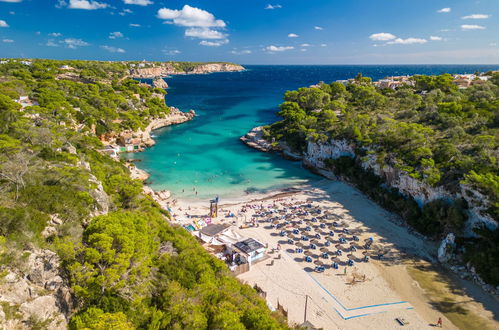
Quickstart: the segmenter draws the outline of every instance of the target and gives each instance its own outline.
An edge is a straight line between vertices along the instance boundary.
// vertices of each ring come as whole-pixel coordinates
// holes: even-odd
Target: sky
[[[499,64],[499,0],[270,0],[117,0],[0,0],[0,57],[50,58],[62,59],[185,61],[228,61],[245,64]]]

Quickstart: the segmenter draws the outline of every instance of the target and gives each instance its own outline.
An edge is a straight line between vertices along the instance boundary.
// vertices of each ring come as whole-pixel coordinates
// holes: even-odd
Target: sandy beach
[[[406,322],[404,328],[417,329],[432,327],[441,316],[445,329],[457,329],[450,321],[431,304],[424,291],[408,273],[407,260],[416,260],[434,261],[436,248],[433,242],[413,233],[401,223],[397,217],[379,207],[355,189],[344,183],[325,179],[314,186],[305,185],[282,191],[275,191],[264,194],[256,194],[220,201],[218,217],[213,222],[232,224],[231,230],[241,236],[255,239],[266,245],[268,258],[252,265],[249,271],[238,276],[240,280],[251,285],[257,285],[265,291],[268,304],[275,309],[279,303],[287,310],[290,324],[301,324],[305,319],[317,327],[328,329],[394,329],[402,327],[396,319]],[[298,214],[310,205],[312,210],[320,209],[324,217],[319,217],[320,221],[312,223],[312,217],[302,217],[311,228],[310,236],[317,247],[315,251],[309,249],[309,242],[302,242],[300,238],[292,235],[290,231],[298,227],[294,223],[280,229],[271,228],[266,218],[272,217],[271,211],[285,215],[290,220],[299,219]],[[209,210],[209,201],[195,200],[183,200],[179,195],[168,203],[175,218],[174,222],[184,225],[190,224],[193,220],[205,218]],[[321,235],[320,239],[313,240],[315,232],[324,234],[331,228],[341,237],[344,230],[348,232],[341,257],[331,254],[339,248],[335,241],[326,246],[327,235]],[[494,313],[482,313],[492,326],[498,323],[493,320]],[[370,239],[373,243],[368,250],[361,247]],[[322,264],[326,267],[323,272],[317,272],[315,267]],[[357,250],[348,252],[349,244],[358,246]],[[305,262],[306,255],[312,255],[313,263]],[[290,234],[283,238],[279,233],[284,229]],[[329,252],[328,259],[320,259],[324,251]],[[304,253],[296,253],[297,246],[303,246]],[[246,228],[246,224],[253,221],[257,225]],[[332,262],[338,263],[338,269],[331,268]],[[357,235],[358,244],[349,239]],[[294,240],[293,245],[287,242],[291,236]],[[363,259],[366,254],[370,257],[368,263]],[[348,265],[349,258],[354,261],[353,265]],[[306,317],[304,304],[307,300]],[[333,220],[338,227],[332,227]],[[380,261],[379,254],[383,255]]]

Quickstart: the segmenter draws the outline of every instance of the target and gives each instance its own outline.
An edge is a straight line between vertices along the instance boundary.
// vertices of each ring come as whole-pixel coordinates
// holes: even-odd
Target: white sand
[[[286,243],[286,239],[276,234],[281,230],[268,228],[268,223],[245,229],[234,229],[241,235],[254,238],[269,246],[269,250],[281,244],[281,251],[269,255],[271,258],[251,266],[250,271],[237,277],[250,285],[257,284],[267,292],[267,301],[276,308],[278,300],[288,311],[289,323],[301,323],[304,319],[305,296],[308,295],[307,319],[317,327],[328,329],[390,329],[401,328],[394,318],[404,318],[409,324],[403,328],[412,329],[428,328],[428,323],[435,323],[440,314],[435,311],[424,298],[416,282],[406,283],[412,281],[401,264],[404,252],[429,258],[435,249],[434,245],[413,235],[393,221],[396,217],[378,206],[349,185],[339,182],[325,180],[313,187],[308,186],[300,187],[300,192],[281,195],[277,202],[277,207],[283,203],[304,203],[308,200],[312,200],[314,206],[319,206],[324,211],[329,210],[359,236],[361,245],[368,237],[373,237],[375,245],[388,251],[383,262],[371,258],[369,263],[357,262],[354,267],[345,266],[348,252],[340,257],[340,270],[335,270],[328,266],[323,274],[314,271],[315,265],[304,261],[304,255],[294,253],[295,246]],[[274,199],[271,195],[251,195],[228,201],[223,199],[217,222],[234,223],[237,228],[247,219],[251,219],[255,209],[249,209],[244,215],[240,212],[243,205],[248,204],[273,208]],[[179,222],[185,224],[191,220],[185,215],[207,216],[210,201],[179,201],[174,205],[170,205]],[[405,292],[397,292],[392,282],[404,281]],[[238,218],[224,218],[226,211],[234,212]],[[363,249],[360,249],[352,254],[360,261]],[[453,325],[443,317],[444,321],[444,328],[453,329]],[[399,272],[385,271],[389,267],[400,269],[400,276],[394,275]],[[353,272],[357,274],[358,281],[351,285]],[[325,264],[331,265],[332,261],[324,259]],[[333,243],[329,250],[336,250]],[[279,253],[281,259],[275,259]],[[347,275],[343,274],[347,267]],[[273,259],[273,266],[269,265]]]

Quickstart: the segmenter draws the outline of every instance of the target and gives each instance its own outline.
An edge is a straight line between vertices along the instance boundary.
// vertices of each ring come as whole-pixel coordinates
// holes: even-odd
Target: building
[[[134,137],[133,134],[129,133],[125,133],[120,135],[119,140],[120,148],[120,152],[128,152],[139,151],[141,148],[141,139],[139,138]]]
[[[219,236],[223,235],[231,226],[227,224],[209,224],[199,230],[198,236],[203,242],[211,244],[213,243],[217,243]]]
[[[258,241],[252,238],[248,238],[244,240],[234,244],[234,248],[243,256],[250,265],[261,259],[265,256],[265,251],[266,249],[264,245]]]

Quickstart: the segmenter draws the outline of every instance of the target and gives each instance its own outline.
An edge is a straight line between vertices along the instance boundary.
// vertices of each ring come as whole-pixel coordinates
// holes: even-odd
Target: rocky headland
[[[149,64],[145,67],[134,68],[130,69],[130,76],[133,78],[154,79],[160,77],[166,77],[170,75],[189,74],[205,74],[219,72],[237,72],[245,70],[244,66],[230,63],[202,63],[184,67],[179,66],[171,62],[157,64],[153,63]]]

